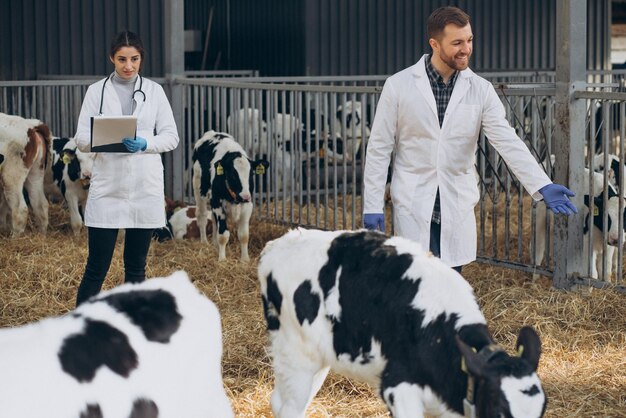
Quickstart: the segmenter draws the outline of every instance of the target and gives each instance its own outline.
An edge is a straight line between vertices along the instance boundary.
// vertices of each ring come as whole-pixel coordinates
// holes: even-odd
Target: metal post
[[[184,199],[184,157],[185,139],[183,135],[183,86],[174,82],[175,78],[184,75],[184,0],[164,0],[163,16],[164,24],[164,59],[165,77],[169,86],[171,104],[180,139],[180,145],[172,152],[166,154],[165,163],[165,194],[175,199]]]
[[[557,157],[555,165],[555,182],[569,186],[577,195],[572,199],[579,210],[579,214],[573,217],[555,216],[555,267],[553,283],[556,288],[570,288],[572,281],[581,276],[584,270],[583,243],[583,196],[585,192],[582,188],[584,161],[585,129],[585,120],[586,108],[584,99],[574,99],[574,91],[585,87],[586,73],[587,2],[578,0],[557,0],[556,26],[556,110],[555,145],[554,150]]]

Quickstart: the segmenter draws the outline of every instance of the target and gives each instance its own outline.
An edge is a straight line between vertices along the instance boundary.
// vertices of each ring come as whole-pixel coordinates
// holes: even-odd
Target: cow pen
[[[174,155],[165,157],[168,194],[192,203],[191,172],[193,144],[207,130],[225,131],[233,134],[251,156],[266,157],[270,163],[269,173],[256,176],[255,215],[257,219],[278,224],[325,229],[358,229],[361,225],[363,164],[369,131],[385,76],[307,77],[269,78],[208,74],[204,77],[198,76],[177,78],[170,82],[160,79],[167,92],[172,83],[182,87],[182,111],[181,142]],[[478,233],[478,261],[485,263],[550,277],[554,270],[552,216],[542,226],[536,223],[536,204],[530,197],[481,132],[475,162],[480,199],[476,209]],[[560,156],[551,161],[556,123],[554,72],[495,72],[483,74],[492,81],[506,109],[508,120],[536,158],[552,177]],[[586,106],[586,149],[585,166],[595,169],[602,165],[606,185],[612,180],[607,161],[601,165],[596,155],[600,152],[615,154],[624,163],[624,124],[618,123],[625,116],[624,70],[609,72],[589,72],[587,88],[576,93]],[[0,82],[0,111],[40,119],[48,123],[55,136],[72,136],[84,92],[93,79]],[[599,279],[591,278],[591,265],[587,261],[582,283],[597,287],[608,287],[624,292],[623,264],[623,239],[621,235],[614,260],[603,257],[609,244],[605,232],[592,228],[584,239],[591,243],[595,234],[600,236],[604,250],[600,255],[601,273]],[[545,253],[541,265],[534,264],[537,239],[545,239]],[[387,207],[388,233],[392,232],[391,203]],[[614,275],[606,275],[608,263],[615,264]],[[620,231],[625,226],[621,216],[618,220]],[[590,253],[584,254],[585,260],[591,260]]]
[[[363,136],[361,146],[338,154],[337,140],[346,138],[346,129],[331,123],[321,114],[336,116],[336,107],[351,101],[362,101],[361,135],[371,126],[382,80],[291,80],[223,79],[189,78],[175,81],[184,86],[183,105],[186,110],[179,149],[182,165],[177,193],[192,201],[189,179],[192,144],[206,129],[228,130],[228,116],[243,107],[262,109],[256,131],[265,121],[267,138],[275,138],[272,112],[301,117],[303,128],[295,131],[293,152],[297,157],[291,171],[278,171],[276,165],[264,176],[259,176],[250,241],[251,264],[240,264],[237,238],[230,240],[227,261],[218,264],[215,248],[197,241],[154,242],[149,253],[147,276],[154,277],[169,275],[173,270],[185,269],[199,289],[217,304],[223,317],[224,347],[224,382],[237,416],[250,417],[271,416],[269,402],[272,380],[255,265],[263,245],[295,225],[325,229],[360,228],[362,163],[367,136]],[[624,306],[621,292],[584,289],[566,294],[553,288],[551,278],[555,262],[548,250],[543,266],[533,266],[531,258],[537,228],[549,228],[535,222],[537,208],[481,134],[476,162],[481,198],[476,209],[479,243],[479,261],[464,268],[464,275],[472,285],[496,340],[512,352],[516,333],[523,324],[533,324],[542,336],[543,355],[539,372],[549,399],[546,417],[619,416],[626,406],[622,348],[626,343],[623,331]],[[75,294],[86,261],[86,234],[72,236],[67,213],[61,205],[52,204],[49,233],[45,238],[31,232],[14,240],[3,234],[0,258],[0,326],[15,326],[67,312],[74,307]],[[0,83],[0,111],[45,120],[56,136],[72,136],[85,89],[91,80],[53,80],[45,81]],[[539,161],[544,161],[552,175],[549,158],[555,126],[554,83],[535,81],[531,84],[495,83],[511,123]],[[592,149],[598,137],[602,148],[623,154],[623,127],[612,124],[616,114],[623,119],[626,95],[614,92],[620,84],[609,80],[579,94],[587,107],[587,148]],[[309,417],[388,417],[384,406],[370,388],[332,374],[309,409]],[[110,288],[123,282],[120,242],[104,288]],[[263,149],[273,163],[278,159],[278,143],[269,139]],[[234,133],[247,146],[253,145],[252,131]],[[614,280],[598,280],[597,285],[620,290]],[[391,227],[391,208],[389,204],[386,216]],[[286,127],[279,137],[285,139],[290,133]],[[165,164],[171,179],[173,164]],[[547,249],[552,245],[552,236],[547,234]],[[529,273],[540,273],[541,277],[531,280]],[[311,120],[321,127],[313,131]],[[243,127],[249,125],[243,112]]]

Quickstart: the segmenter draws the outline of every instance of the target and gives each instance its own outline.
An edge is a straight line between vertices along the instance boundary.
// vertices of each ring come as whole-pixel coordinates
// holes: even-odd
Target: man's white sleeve
[[[364,175],[364,213],[384,213],[384,195],[387,173],[394,147],[397,129],[398,109],[398,99],[391,83],[387,80],[383,88],[378,104],[367,147]]]

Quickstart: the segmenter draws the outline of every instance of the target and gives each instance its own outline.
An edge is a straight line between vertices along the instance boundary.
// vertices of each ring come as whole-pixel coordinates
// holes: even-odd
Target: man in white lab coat
[[[448,265],[460,272],[462,266],[475,260],[477,236],[474,208],[479,198],[474,162],[479,132],[482,127],[490,142],[533,198],[544,201],[553,212],[569,215],[577,211],[567,196],[574,196],[570,190],[551,181],[506,120],[503,106],[490,82],[478,76],[469,69],[473,36],[468,14],[455,7],[440,7],[428,17],[427,28],[432,54],[423,56],[416,64],[387,78],[379,101],[367,149],[364,179],[364,227],[384,230],[384,191],[391,154],[395,151],[391,189],[396,234],[419,242]]]

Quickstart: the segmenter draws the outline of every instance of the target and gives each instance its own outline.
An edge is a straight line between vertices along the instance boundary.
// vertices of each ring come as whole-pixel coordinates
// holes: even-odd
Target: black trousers
[[[437,257],[441,256],[440,242],[441,240],[441,226],[439,223],[431,222],[430,233],[430,252]],[[463,266],[454,266],[453,269],[460,273],[461,273]]]
[[[88,227],[88,258],[84,274],[78,290],[76,304],[77,306],[91,297],[99,293],[110,266],[118,233],[118,229]],[[145,269],[147,256],[151,241],[152,229],[126,229],[124,248],[124,259],[125,283],[135,283],[145,281]]]

